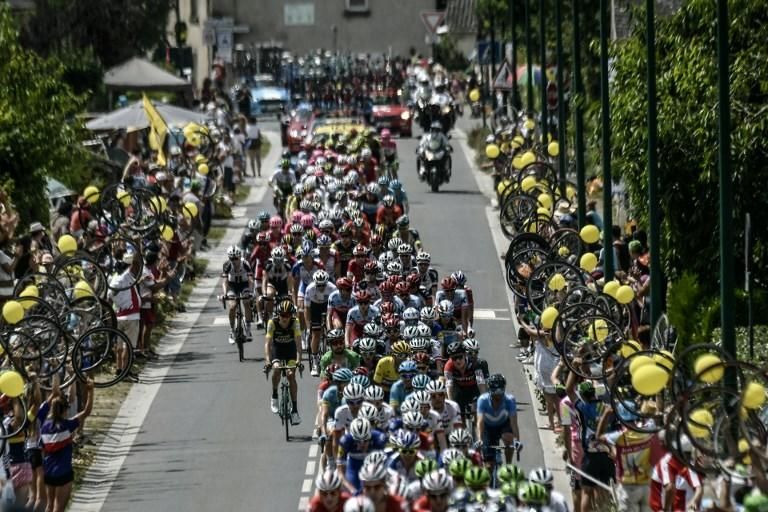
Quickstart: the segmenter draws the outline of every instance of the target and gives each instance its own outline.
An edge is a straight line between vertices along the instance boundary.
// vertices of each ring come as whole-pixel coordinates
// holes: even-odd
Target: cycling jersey
[[[342,405],[337,408],[334,413],[334,431],[339,432],[346,431],[349,426],[356,417],[352,412],[348,405],[342,401]]]
[[[440,301],[445,300],[450,300],[454,307],[454,311],[460,314],[460,310],[468,308],[469,305],[465,291],[458,289],[454,291],[454,295],[452,300],[448,298],[444,290],[438,290],[435,297],[436,302],[438,305]]]
[[[414,392],[414,391],[409,380],[408,385],[402,380],[398,380],[392,384],[390,391],[390,405],[398,412],[401,404],[406,400],[408,396]]]
[[[336,357],[332,350],[328,350],[320,359],[321,376],[325,378],[325,370],[330,363],[335,362],[343,368],[356,369],[360,364],[360,356],[355,352],[346,348],[340,357]]]
[[[331,309],[331,315],[335,318],[339,319],[342,323],[346,323],[348,311],[355,306],[355,300],[351,293],[346,300],[343,298],[340,291],[336,289],[329,297],[328,304]]]
[[[313,282],[308,285],[303,294],[305,304],[309,303],[315,305],[320,305],[327,306],[329,302],[330,296],[338,290],[335,285],[329,282],[324,287],[320,288]]]
[[[277,169],[273,174],[269,181],[270,185],[279,189],[287,196],[292,195],[293,186],[297,183],[297,179],[294,170],[288,170],[288,172],[283,172],[282,169]]]
[[[438,286],[439,282],[438,278],[438,274],[436,270],[430,267],[427,271],[423,273],[419,273],[421,280],[420,285],[425,287],[431,294],[433,287]]]
[[[273,258],[269,258],[264,265],[264,271],[268,273],[269,283],[270,284],[275,287],[278,295],[288,295],[288,277],[290,276],[291,266],[289,262],[282,260],[276,263]]]
[[[498,406],[494,406],[492,400],[490,393],[484,393],[479,397],[477,405],[477,412],[478,416],[482,416],[484,425],[488,427],[501,427],[508,424],[510,417],[516,416],[516,400],[514,396],[510,394],[505,394],[502,401]]]
[[[394,304],[395,313],[398,315],[402,314],[406,307],[402,300],[397,296],[393,296],[388,299],[386,299],[383,297],[374,302],[373,307],[380,308],[382,304],[386,302],[390,302]]]
[[[350,309],[347,315],[346,324],[355,326],[357,333],[357,327],[361,332],[363,326],[367,323],[375,321],[380,316],[380,312],[378,308],[374,306],[369,306],[366,314],[363,314],[359,305]],[[356,337],[360,337],[358,332]]]
[[[312,266],[308,268],[303,261],[299,261],[292,266],[291,273],[295,281],[299,283],[298,297],[302,297],[304,291],[311,282],[312,284],[312,277],[316,271],[322,269],[322,265],[319,261],[313,260],[312,262]]]
[[[222,278],[226,279],[228,290],[234,293],[239,294],[245,291],[248,287],[249,278],[253,275],[251,268],[248,262],[241,258],[239,268],[236,268],[232,261],[226,261],[223,265]]]
[[[338,276],[336,276],[335,270],[337,258],[336,252],[334,249],[330,249],[327,257],[323,258],[318,253],[317,257],[322,263],[324,268],[329,275],[331,281],[335,281]]]
[[[312,497],[310,500],[307,511],[310,512],[343,512],[345,502],[351,497],[349,493],[343,491],[340,493],[339,500],[337,506],[333,509],[326,508],[322,501],[322,497],[318,495]]]
[[[433,408],[432,411],[438,414],[440,419],[440,427],[448,434],[453,431],[454,428],[462,428],[462,422],[459,407],[457,403],[449,399],[445,399],[444,407],[442,411],[438,411]]]
[[[341,397],[337,385],[332,385],[323,392],[321,400],[322,404],[328,406],[328,417],[331,421],[335,417],[335,413],[337,409],[341,406]]]
[[[459,388],[470,389],[477,389],[478,385],[485,385],[485,377],[481,368],[468,360],[465,364],[465,369],[462,371],[457,368],[453,360],[449,359],[444,366],[444,374],[447,386],[455,386]]]
[[[346,276],[348,269],[349,262],[352,260],[353,256],[354,243],[350,239],[350,243],[346,245],[340,241],[333,245],[337,255],[340,262],[340,276]]]
[[[389,386],[394,382],[399,380],[399,374],[397,370],[397,365],[393,356],[385,356],[378,361],[374,375],[373,380],[375,384]]]
[[[387,443],[387,436],[383,433],[374,429],[371,434],[371,438],[365,451],[362,450],[359,443],[353,439],[350,434],[344,434],[339,441],[337,459],[338,465],[345,466],[345,479],[359,492],[361,485],[358,475],[366,457],[370,452],[384,449]]]

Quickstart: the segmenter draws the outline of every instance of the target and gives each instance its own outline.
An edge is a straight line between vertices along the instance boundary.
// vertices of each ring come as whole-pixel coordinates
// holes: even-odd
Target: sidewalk
[[[113,421],[80,485],[73,494],[68,510],[72,512],[96,512],[100,511],[118,477],[124,462],[142,430],[142,426],[154,400],[168,372],[182,348],[192,328],[197,322],[205,305],[220,287],[220,272],[227,255],[223,247],[239,243],[247,208],[253,209],[262,202],[267,191],[267,180],[264,176],[276,167],[281,148],[279,132],[263,132],[270,142],[272,149],[262,163],[262,178],[248,178],[247,184],[251,186],[249,196],[226,223],[227,229],[223,237],[207,252],[198,254],[199,258],[207,259],[207,264],[186,304],[187,312],[178,314],[169,324],[167,333],[159,342],[156,348],[158,358],[148,363],[141,374],[141,382],[133,385]],[[136,493],[145,492],[137,488]]]
[[[562,455],[563,449],[558,447],[556,441],[557,435],[547,428],[548,421],[546,415],[539,412],[533,381],[525,375],[528,386],[529,398],[538,428],[539,439],[546,467],[552,471],[554,476],[554,488],[563,494],[571,508],[573,508],[570,485],[570,478],[566,470]],[[475,164],[475,158],[476,152],[467,144],[467,133],[459,127],[454,129],[456,133],[452,140],[459,144],[467,159],[480,192],[488,198],[490,203],[486,208],[486,216],[494,242],[494,248],[495,254],[504,254],[509,246],[509,242],[501,231],[495,193],[491,178],[486,174],[479,170]],[[519,329],[519,325],[515,313],[515,298],[502,279],[501,282],[505,289],[511,314],[510,338],[513,342],[508,346],[512,349],[518,346],[517,334]],[[525,373],[526,368],[520,363],[514,363],[510,371],[520,371]],[[499,259],[500,269],[500,277],[504,275],[505,270],[503,260]],[[522,468],[527,471],[534,468]],[[534,371],[531,366],[530,372]]]

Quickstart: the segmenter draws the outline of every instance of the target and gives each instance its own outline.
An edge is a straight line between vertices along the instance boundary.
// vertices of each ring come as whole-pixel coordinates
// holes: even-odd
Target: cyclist
[[[364,394],[365,388],[360,382],[356,381],[356,374],[344,388],[343,395],[343,404],[336,408],[334,415],[334,427],[333,431],[334,441],[338,442],[341,437],[348,429],[352,421],[358,417],[364,400]]]
[[[422,480],[422,487],[424,494],[413,504],[412,512],[447,512],[448,508],[450,494],[453,488],[453,483],[452,479],[445,469],[440,469],[429,472]]]
[[[385,402],[385,394],[383,388],[374,384],[366,388],[365,393],[365,401],[373,405],[378,411],[377,423],[384,426],[388,424],[391,419],[394,415],[394,411],[389,404]]]
[[[451,448],[459,450],[463,457],[467,459],[476,465],[482,465],[482,454],[472,447],[473,439],[470,433],[462,427],[456,429],[449,435],[448,440]]]
[[[351,422],[348,433],[341,436],[338,444],[337,469],[343,480],[343,484],[352,494],[359,494],[364,481],[366,484],[369,476],[363,467],[366,456],[372,452],[385,449],[387,441],[386,435],[377,430],[373,429],[369,421],[364,418],[357,418]]]
[[[277,318],[269,320],[265,342],[265,353],[269,359],[264,369],[275,368],[283,364],[290,366],[301,360],[301,332],[294,304],[289,300],[284,300],[277,305]],[[291,424],[296,425],[301,423],[297,405],[297,386],[294,369],[287,371],[293,408],[291,412]],[[278,413],[278,387],[280,379],[280,372],[274,371],[272,377],[272,391],[270,406],[273,413]]]
[[[400,407],[404,400],[413,392],[412,379],[416,376],[417,370],[415,361],[409,359],[400,363],[398,369],[399,379],[391,386],[390,393],[390,405],[398,414],[400,411]]]
[[[279,164],[279,169],[277,169],[269,179],[269,184],[273,191],[274,196],[273,200],[274,206],[280,215],[284,214],[285,204],[293,192],[293,188],[297,181],[295,173],[291,168],[291,164],[289,158],[282,158]]]
[[[441,379],[436,379],[430,381],[425,390],[430,394],[431,409],[439,415],[441,427],[449,437],[455,430],[463,427],[459,406],[456,402],[447,399],[447,389],[445,384]]]
[[[339,238],[333,246],[337,254],[340,263],[338,276],[347,276],[348,266],[353,257],[353,251],[355,247],[355,244],[352,237],[352,230],[350,224],[344,224],[338,229]]]
[[[310,326],[311,332],[310,357],[310,371],[312,376],[319,376],[320,362],[319,346],[321,333],[324,323],[327,325],[325,317],[327,313],[328,301],[331,294],[336,291],[335,285],[329,282],[329,274],[323,270],[317,270],[312,277],[312,282],[306,289],[304,293],[303,301],[305,305],[304,316],[306,325]]]
[[[388,397],[392,385],[400,379],[398,368],[401,363],[406,360],[410,353],[410,345],[406,342],[401,340],[396,342],[392,345],[390,355],[382,357],[377,365],[373,380],[375,384],[381,386],[384,390]]]
[[[326,337],[329,348],[320,360],[320,369],[321,375],[325,376],[325,371],[328,366],[332,364],[336,364],[343,368],[355,369],[360,366],[360,356],[352,350],[345,347],[344,340],[344,332],[340,329],[332,329],[326,333]]]
[[[312,255],[322,263],[324,268],[329,274],[332,280],[335,280],[340,271],[340,264],[335,249],[332,248],[332,238],[327,234],[321,233],[317,238],[317,246],[316,253]],[[331,222],[329,221],[322,221],[320,224],[324,222]]]
[[[458,341],[459,335],[457,332],[457,326],[454,315],[454,306],[449,300],[444,300],[439,302],[437,307],[438,319],[436,326],[437,333],[437,337],[440,341],[442,350],[444,356],[448,355],[447,348],[453,343]]]
[[[270,318],[272,313],[272,303],[275,297],[287,297],[293,288],[293,278],[291,274],[291,266],[286,257],[285,250],[281,247],[275,247],[271,252],[271,257],[265,262],[262,274],[262,293],[266,302],[265,305],[265,318]]]
[[[261,229],[261,223],[256,219],[249,220],[246,228],[240,238],[239,246],[243,254],[250,255],[254,248],[256,241],[256,237]]]
[[[347,368],[338,368],[332,374],[332,383],[323,393],[320,402],[320,418],[318,422],[320,433],[319,438],[325,441],[324,453],[321,456],[321,464],[325,467],[335,467],[335,451],[334,438],[333,434],[335,425],[334,421],[336,409],[341,406],[343,391],[346,386],[351,380],[353,376],[352,372]]]
[[[467,333],[468,329],[468,318],[469,306],[467,296],[464,290],[458,290],[458,284],[452,276],[447,276],[441,280],[441,289],[436,294],[435,299],[439,305],[444,300],[451,302],[454,310],[454,318],[460,323],[463,333]]]
[[[380,312],[378,308],[370,305],[371,300],[369,292],[362,290],[355,293],[355,300],[357,305],[350,309],[347,316],[345,330],[345,339],[347,347],[351,347],[356,339],[361,336],[363,327],[366,323],[377,320],[380,316]]]
[[[346,324],[348,311],[355,306],[355,301],[352,292],[353,284],[351,280],[345,277],[341,277],[336,280],[336,285],[337,291],[333,292],[328,299],[329,313],[327,316],[328,328],[339,329],[343,329]]]
[[[409,205],[408,196],[402,184],[399,180],[395,178],[390,181],[388,185],[390,193],[394,196],[396,203],[401,209],[406,216],[409,212]]]
[[[404,214],[398,218],[396,222],[397,226],[397,236],[401,239],[402,243],[410,244],[417,252],[423,250],[423,246],[418,231],[410,228],[410,220],[408,214]]]
[[[381,154],[385,165],[382,165],[382,169],[386,166],[390,171],[392,178],[396,179],[399,165],[398,161],[397,148],[396,142],[392,139],[390,130],[385,128],[381,133]]]
[[[234,327],[235,321],[235,301],[230,299],[243,296],[242,305],[246,321],[245,333],[248,340],[252,340],[251,327],[253,315],[249,294],[253,287],[253,275],[250,265],[243,259],[241,249],[236,246],[230,246],[227,250],[228,259],[223,266],[222,276],[223,297],[228,303],[230,328],[229,343],[234,345],[235,341]]]
[[[477,368],[481,369],[485,379],[489,378],[489,373],[488,364],[486,360],[479,358],[479,342],[474,337],[468,337],[462,342],[462,346],[464,347],[468,363]]]
[[[474,324],[474,300],[473,291],[470,286],[466,282],[466,275],[460,270],[451,273],[452,278],[457,284],[457,291],[463,291],[466,296],[467,302],[468,332],[471,337],[472,327]]]
[[[528,480],[532,483],[541,485],[546,491],[546,495],[547,499],[545,503],[552,512],[568,512],[568,507],[564,496],[553,489],[554,474],[548,469],[543,467],[532,470],[529,474]],[[645,492],[649,491],[646,487]]]
[[[462,416],[466,419],[468,411],[474,409],[474,402],[480,395],[486,391],[486,384],[482,369],[467,361],[465,350],[461,342],[455,341],[447,349],[449,358],[444,367],[444,375],[449,399],[455,401],[459,406]]]
[[[343,512],[344,505],[350,497],[350,494],[341,490],[342,484],[342,480],[335,470],[326,470],[315,479],[316,494],[312,498],[309,503],[307,512]]]
[[[373,374],[375,371],[378,363],[381,358],[377,353],[377,339],[368,336],[356,339],[356,345],[353,349],[361,356],[361,366],[368,370],[369,374]]]
[[[374,506],[373,511],[378,512],[399,512],[406,510],[402,498],[389,492],[387,484],[389,473],[385,462],[378,461],[374,463],[370,462],[365,464],[360,471],[359,476],[363,486],[363,495],[371,501]]]
[[[483,449],[483,456],[492,468],[495,462],[493,447],[502,442],[505,447],[507,461],[511,460],[513,448],[518,449],[519,439],[516,400],[514,396],[505,392],[506,380],[504,376],[498,373],[490,376],[488,380],[488,392],[482,394],[477,403],[477,434],[480,445]]]
[[[427,305],[432,306],[435,304],[434,298],[437,292],[438,280],[438,272],[430,266],[431,262],[431,254],[421,251],[416,254],[416,270],[420,278],[420,282],[421,286],[425,287],[429,294],[429,298],[427,301]]]

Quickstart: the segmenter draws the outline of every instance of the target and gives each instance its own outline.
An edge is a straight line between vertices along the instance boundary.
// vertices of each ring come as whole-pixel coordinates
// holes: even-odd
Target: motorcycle
[[[450,154],[451,148],[442,144],[437,140],[431,140],[423,151],[421,157],[422,162],[420,166],[423,170],[423,174],[424,178],[430,186],[432,192],[438,192],[440,185],[449,181],[451,172],[451,159]]]

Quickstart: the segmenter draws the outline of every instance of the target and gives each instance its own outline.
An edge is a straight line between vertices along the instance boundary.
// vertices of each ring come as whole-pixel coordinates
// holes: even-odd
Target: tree
[[[714,294],[718,286],[718,220],[717,115],[716,21],[715,3],[708,0],[690,0],[676,14],[656,21],[658,55],[657,62],[660,205],[663,217],[661,257],[669,279],[678,279],[686,270],[696,275],[704,290]],[[734,222],[726,227],[734,232],[738,270],[743,277],[744,246],[743,242],[745,213],[752,212],[755,253],[752,268],[759,286],[765,287],[768,280],[768,242],[763,235],[768,232],[765,192],[768,188],[768,157],[765,146],[768,135],[768,58],[768,42],[764,28],[768,23],[768,0],[734,0],[730,2],[730,64]],[[624,178],[636,215],[647,225],[647,206],[646,59],[645,33],[643,28],[644,12],[638,10],[631,37],[613,46],[615,76],[611,85],[612,149],[614,168]],[[737,275],[736,282],[744,282]]]
[[[88,163],[88,154],[82,147],[77,129],[70,124],[75,114],[82,109],[83,99],[72,92],[71,88],[62,81],[65,70],[59,61],[42,57],[20,46],[14,20],[6,4],[0,4],[0,187],[9,191],[21,217],[21,227],[27,226],[32,221],[47,221],[49,214],[46,193],[46,176],[53,176],[72,186],[81,187]]]
[[[89,0],[35,0],[36,10],[24,29],[22,41],[24,45],[46,56],[53,53],[73,50],[77,53],[91,48],[103,67],[109,68],[153,48],[165,39],[166,25],[172,0],[147,0],[140,2],[128,0],[93,1]]]

